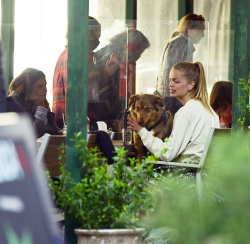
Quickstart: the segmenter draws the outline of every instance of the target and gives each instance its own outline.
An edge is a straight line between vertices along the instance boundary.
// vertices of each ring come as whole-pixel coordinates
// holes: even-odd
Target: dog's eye
[[[139,113],[140,110],[138,106],[136,109]]]
[[[146,112],[150,112],[150,108],[146,108]]]

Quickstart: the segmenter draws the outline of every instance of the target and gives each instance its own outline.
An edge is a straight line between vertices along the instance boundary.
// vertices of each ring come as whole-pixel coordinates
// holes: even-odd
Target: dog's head
[[[143,94],[141,95],[132,95],[129,100],[129,109],[131,114],[137,121],[141,126],[146,127],[150,127],[154,125],[157,122],[161,116],[164,109],[163,105],[162,100],[159,95],[147,94]]]

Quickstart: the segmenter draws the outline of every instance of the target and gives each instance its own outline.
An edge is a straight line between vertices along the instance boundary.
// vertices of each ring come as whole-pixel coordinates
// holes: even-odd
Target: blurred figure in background
[[[195,50],[194,45],[198,43],[204,36],[205,24],[205,20],[202,15],[192,14],[186,14],[180,21],[178,26],[178,30],[174,31],[171,36],[165,47],[161,58],[156,85],[156,89],[155,93],[163,98],[170,97],[169,86],[169,75],[172,67],[177,63],[186,61],[193,62],[193,54]],[[174,111],[176,112],[182,105],[177,98],[170,98],[168,99],[163,99],[163,102],[167,110]],[[170,109],[168,105],[172,103],[171,107]]]
[[[93,17],[89,16],[89,46],[88,69],[88,116],[92,125],[92,121],[98,121],[98,111],[94,103],[89,104],[94,101],[95,103],[99,100],[98,96],[100,80],[108,76],[113,74],[117,68],[117,64],[110,65],[108,64],[104,66],[102,70],[98,70],[94,62],[95,53],[93,52],[99,44],[99,40],[101,33],[101,24]],[[66,121],[66,102],[67,80],[67,70],[68,52],[68,48],[67,43],[65,47],[57,62],[54,73],[53,80],[53,103],[52,110],[56,115],[55,120],[59,128],[63,128],[64,124]],[[64,116],[65,121],[62,120]]]
[[[222,124],[224,123],[225,124],[225,128],[231,128],[232,122],[232,102],[233,86],[233,82],[229,81],[218,81],[214,83],[210,96],[210,105],[218,115],[220,119],[220,123]]]
[[[102,120],[107,121],[108,127],[112,127],[113,130],[121,132],[123,126],[124,118],[122,119],[125,111],[126,95],[128,99],[130,95],[135,94],[135,74],[136,62],[145,50],[150,47],[150,43],[143,33],[133,28],[131,28],[112,37],[106,46],[96,52],[96,64],[101,71],[107,63],[111,64],[116,63],[118,67],[114,74],[107,79],[103,79],[101,85],[99,92],[99,98],[100,104],[109,108],[104,110],[109,112],[102,115]]]
[[[45,74],[41,71],[33,68],[27,68],[18,76],[10,83],[8,92],[10,97],[12,97],[30,116],[33,122],[38,138],[44,135],[44,133],[48,133],[53,135],[62,134],[58,127],[56,125],[54,121],[55,114],[50,111],[49,103],[46,98],[47,91]]]
[[[205,20],[203,16],[194,14],[188,14],[181,19],[177,31],[172,32],[170,39],[165,47],[161,58],[158,76],[156,86],[156,90],[158,94],[162,97],[169,96],[169,76],[171,68],[177,63],[186,61],[193,62],[193,52],[195,51],[194,44],[197,44],[204,36],[205,24]]]

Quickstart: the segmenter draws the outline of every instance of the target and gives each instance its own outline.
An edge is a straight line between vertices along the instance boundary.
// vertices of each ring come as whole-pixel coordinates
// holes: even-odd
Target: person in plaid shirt
[[[98,70],[98,69],[94,62],[95,57],[95,53],[93,52],[99,44],[99,40],[101,33],[101,26],[99,22],[94,18],[90,16],[89,19],[89,55],[88,59],[89,63],[88,68],[88,101],[98,101],[98,94],[101,84],[104,83],[108,76],[112,75],[118,67],[116,63],[111,65],[107,63],[107,64],[103,70]],[[55,114],[55,120],[59,128],[63,128],[64,125],[63,116],[66,120],[66,101],[67,79],[67,61],[68,57],[67,44],[65,48],[61,54],[56,64],[53,79],[53,101],[52,110]],[[88,106],[88,116],[91,121],[98,121],[98,107]]]
[[[63,122],[63,115],[65,116],[66,115],[66,111],[65,106],[66,100],[67,80],[67,58],[68,60],[67,45],[65,49],[63,52],[62,52],[56,64],[56,65],[53,78],[53,101],[52,110],[55,114],[55,121],[57,124],[58,128],[63,128],[64,123]]]

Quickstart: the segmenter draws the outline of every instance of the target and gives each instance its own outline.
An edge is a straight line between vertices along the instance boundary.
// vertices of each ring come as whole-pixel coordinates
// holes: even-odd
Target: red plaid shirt
[[[68,56],[67,47],[61,54],[56,64],[56,65],[53,78],[53,101],[52,110],[55,114],[55,121],[57,121],[63,119],[63,114],[66,120],[66,100],[67,80],[67,62]]]
[[[55,122],[63,119],[63,114],[66,121],[66,101],[67,79],[67,62],[68,58],[67,47],[61,54],[56,64],[53,79],[53,101],[52,110],[55,114]],[[107,76],[105,70],[99,71],[93,62],[94,53],[90,51],[88,59],[89,63],[88,68],[88,101],[99,100],[97,96],[98,92],[102,87],[99,87],[101,82],[105,84]],[[88,115],[90,119],[97,119],[98,115],[98,109],[90,108],[89,106],[88,111]]]

